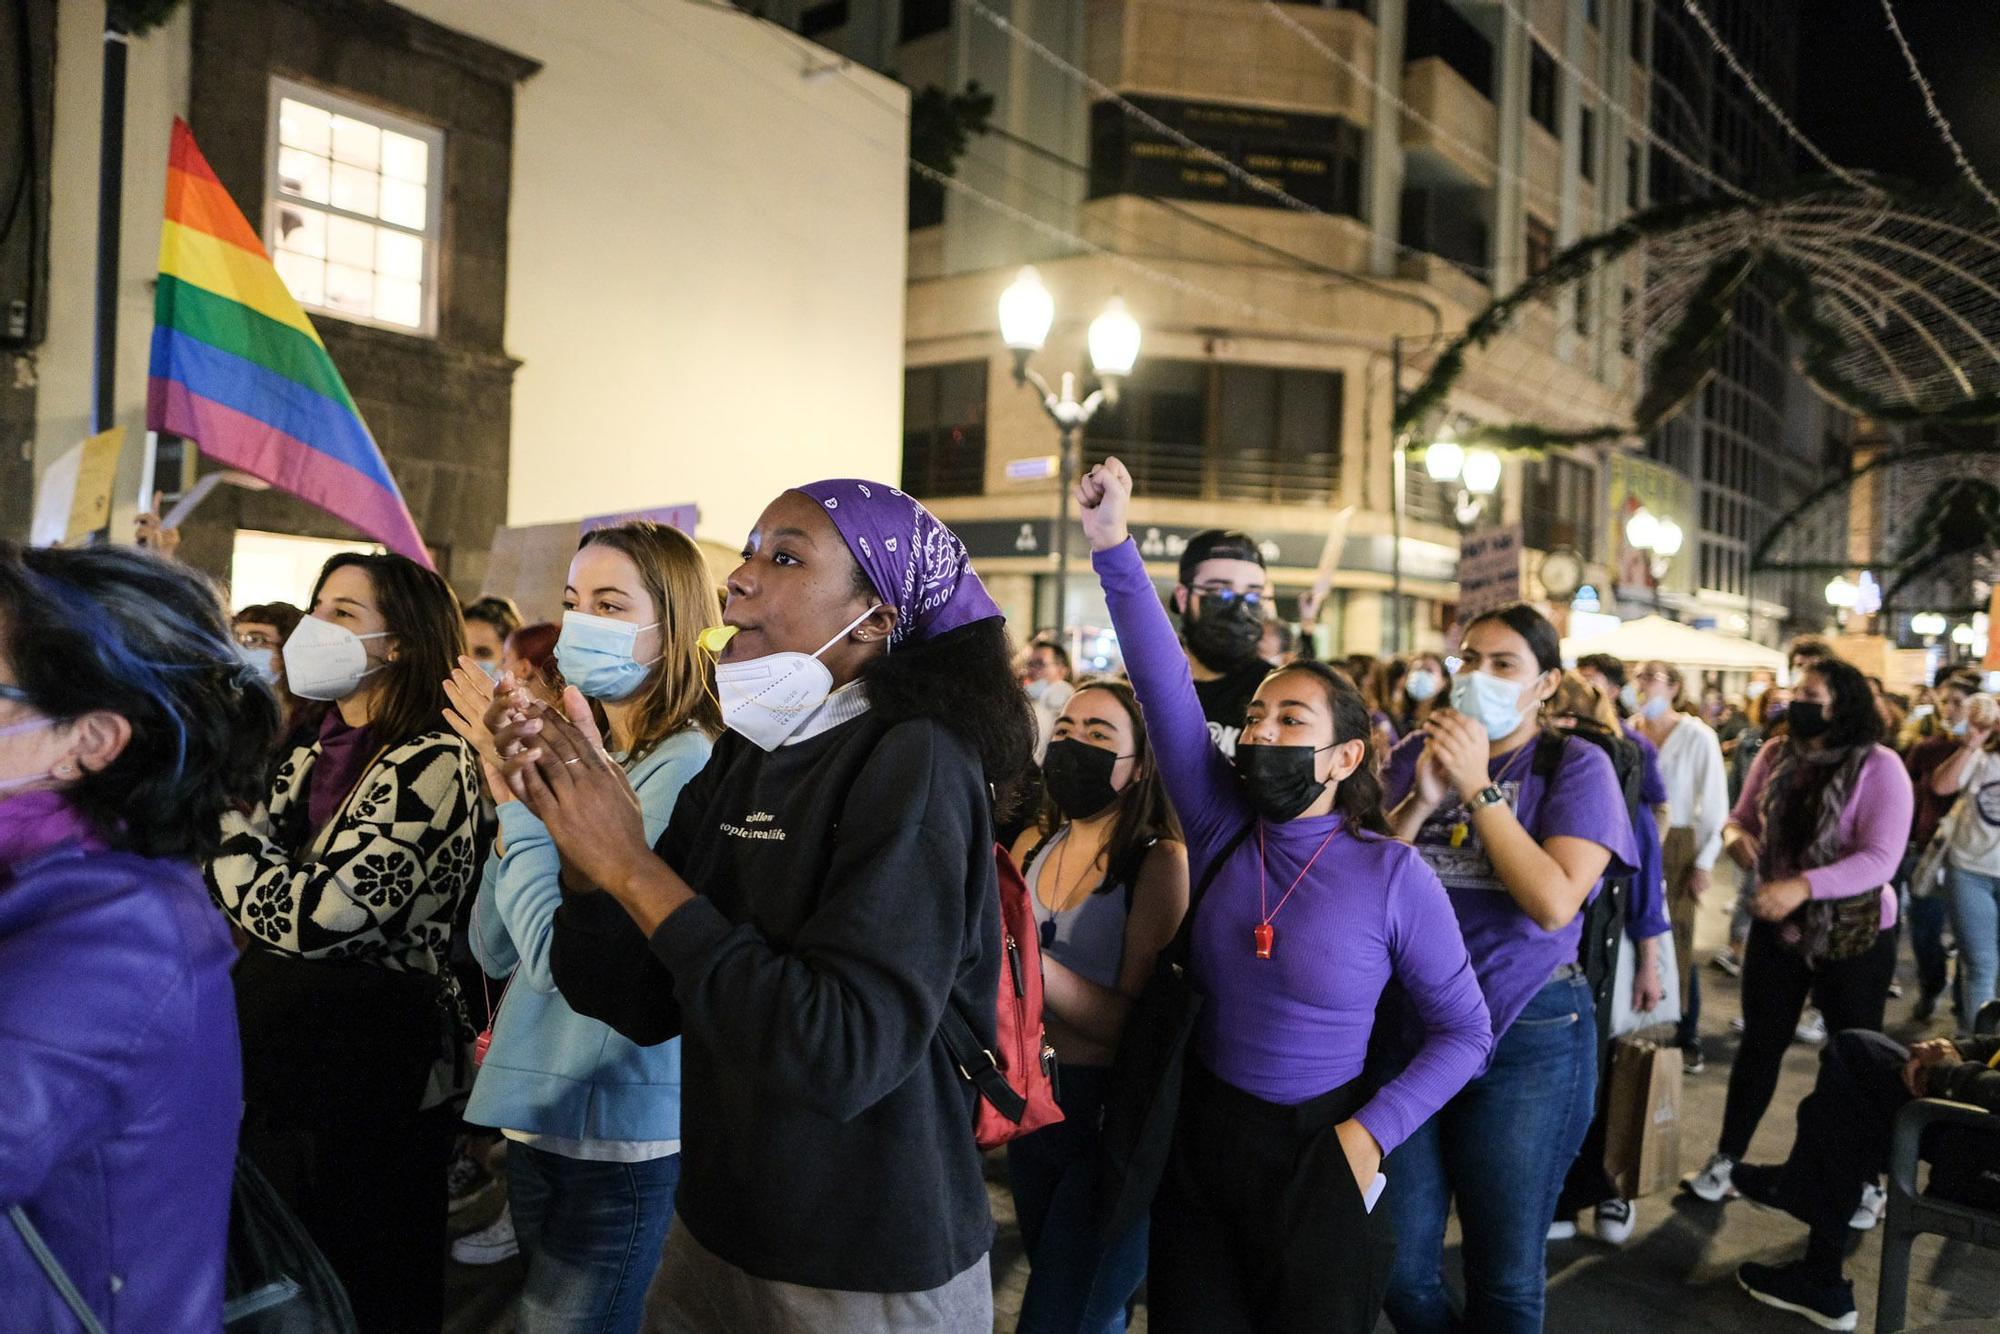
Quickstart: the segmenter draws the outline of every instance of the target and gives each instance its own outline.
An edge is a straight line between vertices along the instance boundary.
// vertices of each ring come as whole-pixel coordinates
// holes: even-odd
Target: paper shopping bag
[[[1623,1197],[1629,1200],[1672,1189],[1680,1174],[1680,1118],[1682,1055],[1674,1046],[1624,1037],[1613,1044],[1611,1085],[1608,1099],[1605,1167]]]

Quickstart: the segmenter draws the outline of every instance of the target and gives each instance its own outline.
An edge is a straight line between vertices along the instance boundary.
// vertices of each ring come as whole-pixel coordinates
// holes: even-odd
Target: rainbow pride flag
[[[149,375],[148,428],[194,440],[209,459],[254,475],[340,518],[384,545],[429,567],[433,564],[399,489],[320,338],[276,271],[255,232],[202,156],[187,125],[177,117],[173,123]]]

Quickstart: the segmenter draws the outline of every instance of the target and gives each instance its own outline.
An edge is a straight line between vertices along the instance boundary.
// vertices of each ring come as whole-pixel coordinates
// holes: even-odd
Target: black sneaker
[[[1780,1184],[1782,1168],[1776,1165],[1745,1164],[1737,1164],[1732,1170],[1731,1181],[1740,1195],[1754,1204],[1768,1209],[1781,1210],[1785,1207],[1781,1201]]]
[[[1697,1075],[1703,1073],[1706,1068],[1705,1055],[1702,1043],[1697,1039],[1682,1048],[1684,1075]]]
[[[1914,1022],[1929,1022],[1935,1014],[1939,993],[1923,991],[1912,1008],[1911,1017]]]
[[[1843,1280],[1831,1285],[1819,1284],[1805,1274],[1801,1263],[1776,1267],[1753,1263],[1742,1264],[1737,1273],[1739,1284],[1752,1298],[1765,1305],[1799,1315],[1822,1329],[1851,1332],[1857,1328],[1858,1318],[1850,1281]]]

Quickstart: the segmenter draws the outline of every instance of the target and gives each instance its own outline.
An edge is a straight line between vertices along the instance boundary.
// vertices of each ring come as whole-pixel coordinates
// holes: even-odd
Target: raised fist
[[[1079,480],[1074,490],[1082,525],[1094,551],[1108,550],[1125,542],[1129,535],[1127,518],[1132,492],[1132,482],[1128,469],[1113,456],[1089,469]]]

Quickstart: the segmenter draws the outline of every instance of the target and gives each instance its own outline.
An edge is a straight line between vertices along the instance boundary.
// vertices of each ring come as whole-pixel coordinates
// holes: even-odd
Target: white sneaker
[[[1731,977],[1740,977],[1742,972],[1741,962],[1724,950],[1712,957],[1711,964],[1720,971]]]
[[[1683,1188],[1704,1201],[1722,1202],[1739,1196],[1731,1179],[1736,1160],[1718,1152],[1712,1156],[1700,1172],[1682,1182]]]
[[[1578,1230],[1576,1223],[1568,1220],[1557,1220],[1550,1225],[1547,1236],[1548,1241],[1566,1241],[1576,1237]]]
[[[1731,1032],[1739,1035],[1745,1032],[1747,1027],[1745,1019],[1741,1015],[1731,1018],[1728,1026]]]
[[[496,1220],[485,1228],[457,1238],[451,1245],[451,1256],[458,1263],[477,1266],[496,1264],[517,1255],[520,1249],[509,1209],[503,1208]]]
[[[1851,1229],[1859,1231],[1872,1230],[1877,1224],[1886,1205],[1887,1197],[1886,1191],[1872,1181],[1864,1185],[1860,1201],[1849,1225]]]
[[[1821,1044],[1827,1039],[1827,1031],[1823,1015],[1816,1009],[1809,1009],[1795,1030],[1795,1039],[1806,1044]]]
[[[1622,1246],[1631,1238],[1636,1226],[1636,1212],[1631,1202],[1621,1198],[1604,1201],[1597,1205],[1594,1214],[1596,1236],[1599,1240],[1615,1246]]]

